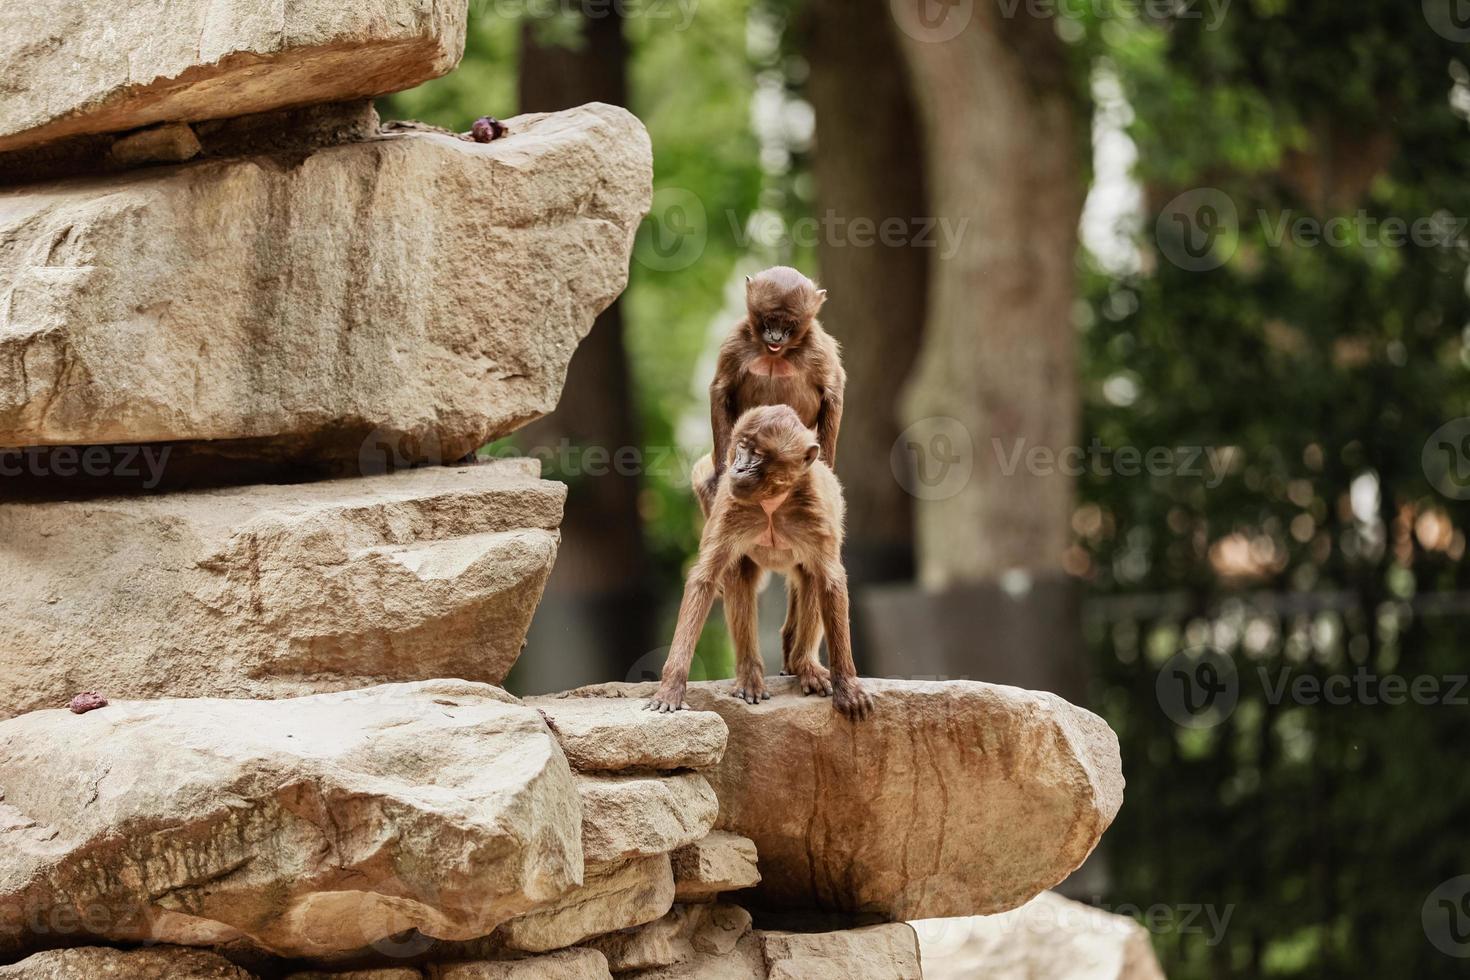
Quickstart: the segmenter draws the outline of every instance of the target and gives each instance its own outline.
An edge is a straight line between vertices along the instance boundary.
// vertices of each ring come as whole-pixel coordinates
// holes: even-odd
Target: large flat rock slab
[[[349,951],[409,929],[449,940],[484,936],[506,919],[559,898],[583,882],[579,803],[570,767],[539,715],[491,685],[434,681],[275,701],[197,699],[121,702],[79,716],[60,709],[36,712],[0,723],[0,956],[56,939],[58,932],[121,942],[157,941],[193,945],[249,943],[279,955],[313,957]]]
[[[874,915],[891,920],[982,914],[1013,909],[1063,879],[1086,859],[1122,804],[1123,782],[1117,737],[1100,718],[1053,695],[967,681],[935,682],[864,680],[878,705],[873,718],[856,724],[835,713],[829,699],[802,696],[794,678],[767,678],[772,699],[754,707],[730,696],[731,682],[691,683],[687,700],[692,709],[717,711],[730,727],[727,749],[719,765],[704,771],[720,801],[719,827],[755,841],[762,878],[753,900],[771,908]],[[575,696],[646,699],[657,687],[651,684],[606,684],[570,692]]]
[[[452,70],[463,52],[467,6],[464,0],[220,0],[208,3],[135,0],[122,4],[83,0],[34,0],[0,6],[0,61],[8,82],[0,91],[0,153],[78,135],[122,131],[162,122],[225,118],[304,104],[372,97],[408,88]]]
[[[607,863],[670,853],[706,837],[718,816],[718,801],[708,782],[701,776],[690,772],[665,776],[623,777],[582,775],[576,780],[583,810],[583,850],[588,862]]]
[[[128,951],[96,946],[53,950],[37,953],[17,963],[0,967],[0,980],[152,980],[256,980],[254,975],[210,951],[167,946],[147,947]]]
[[[26,185],[0,194],[0,447],[176,442],[176,461],[198,452],[248,461],[332,465],[343,473],[370,473],[418,462],[450,462],[554,408],[575,346],[626,284],[629,250],[652,191],[650,141],[640,122],[623,109],[595,104],[567,111],[512,118],[510,135],[485,145],[434,132],[409,131],[298,153],[207,161],[93,179]],[[6,458],[22,474],[40,464]]]
[[[565,486],[540,479],[535,460],[507,460],[465,467],[424,469],[371,478],[72,502],[0,504],[0,610],[7,623],[0,640],[0,718],[38,708],[63,706],[79,691],[97,691],[113,699],[175,696],[282,697],[396,681],[454,677],[498,684],[516,660],[555,557]]]
[[[969,980],[976,977],[1005,980],[1166,980],[1147,931],[1136,919],[1091,907],[1047,891],[1020,908],[994,915],[913,922],[918,935],[926,980]]]

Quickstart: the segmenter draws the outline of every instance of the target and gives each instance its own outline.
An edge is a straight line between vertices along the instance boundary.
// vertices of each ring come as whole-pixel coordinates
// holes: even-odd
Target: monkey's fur
[[[722,344],[710,393],[715,469],[703,479],[695,481],[695,488],[707,510],[725,466],[733,427],[744,411],[756,406],[785,404],[793,408],[804,426],[816,431],[822,461],[833,468],[846,380],[838,344],[816,319],[827,293],[794,268],[775,266],[747,279],[747,315],[736,324]]]
[[[835,708],[851,718],[862,719],[872,711],[872,701],[857,678],[850,643],[849,602],[846,574],[841,561],[844,503],[840,484],[828,465],[819,459],[819,440],[789,405],[756,407],[744,413],[733,428],[726,469],[712,498],[696,564],[688,575],[673,642],[658,691],[646,707],[663,712],[685,709],[685,693],[693,650],[718,592],[723,591],[727,619],[736,650],[737,670],[734,695],[752,704],[768,698],[757,638],[757,587],[764,570],[783,572],[788,579],[788,616],[782,632],[785,670],[797,676],[805,694],[831,694]],[[817,651],[825,627],[832,671],[822,668]],[[713,466],[708,456],[696,466],[696,479]]]

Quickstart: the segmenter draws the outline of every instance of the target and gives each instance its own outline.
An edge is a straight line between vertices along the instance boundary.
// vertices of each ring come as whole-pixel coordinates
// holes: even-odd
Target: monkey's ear
[[[816,302],[814,312],[819,311],[825,303],[828,294],[826,289],[819,289],[816,294]]]
[[[805,464],[808,468],[817,460],[819,453],[819,448],[818,444],[814,443],[807,447],[805,455]]]
[[[749,287],[752,282],[752,277],[748,275],[744,277],[745,279],[745,284]]]

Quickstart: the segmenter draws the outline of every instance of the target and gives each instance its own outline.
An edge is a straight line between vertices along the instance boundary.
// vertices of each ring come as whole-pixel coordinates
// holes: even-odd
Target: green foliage
[[[1232,923],[1218,946],[1198,934],[1167,934],[1160,942],[1170,977],[1453,976],[1461,965],[1428,943],[1419,914],[1438,883],[1466,871],[1470,854],[1442,836],[1470,816],[1470,784],[1443,769],[1444,749],[1470,738],[1470,708],[1354,697],[1339,706],[1272,695],[1282,677],[1388,676],[1443,678],[1464,673],[1464,618],[1444,614],[1430,594],[1466,588],[1462,557],[1470,508],[1429,485],[1421,458],[1433,430],[1470,412],[1466,340],[1466,237],[1459,221],[1449,244],[1386,245],[1378,220],[1470,215],[1470,187],[1462,178],[1470,131],[1455,104],[1464,88],[1463,51],[1428,29],[1417,4],[1279,4],[1235,5],[1216,32],[1185,22],[1095,32],[1098,58],[1119,78],[1136,118],[1130,127],[1147,196],[1143,274],[1117,277],[1089,269],[1083,343],[1087,436],[1110,446],[1232,446],[1239,464],[1213,489],[1198,475],[1082,479],[1079,526],[1099,604],[1088,635],[1102,674],[1101,702],[1121,735],[1130,799],[1109,837],[1118,901],[1233,907]],[[1163,714],[1154,683],[1174,652],[1208,644],[1234,659],[1241,703],[1218,728],[1182,729]],[[1206,186],[1222,193],[1238,213],[1238,233],[1217,239],[1221,267],[1191,272],[1170,261],[1179,244],[1167,215],[1175,194]],[[1291,229],[1345,217],[1339,244],[1313,243]],[[1107,598],[1174,594],[1174,604],[1146,600],[1127,610]]]

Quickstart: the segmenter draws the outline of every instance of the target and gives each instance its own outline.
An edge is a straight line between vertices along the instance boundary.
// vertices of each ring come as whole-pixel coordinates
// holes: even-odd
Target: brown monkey
[[[804,693],[831,694],[835,708],[853,719],[867,717],[873,702],[858,680],[850,646],[849,602],[845,570],[841,563],[844,504],[840,483],[825,462],[820,461],[818,439],[789,405],[755,407],[742,415],[733,430],[726,471],[718,484],[701,542],[698,560],[688,576],[674,638],[658,691],[646,706],[660,712],[686,708],[684,697],[694,648],[717,593],[723,590],[726,614],[736,651],[737,675],[733,694],[752,704],[768,698],[758,646],[756,600],[758,583],[764,569],[786,573],[790,598],[788,620],[782,634],[788,670],[800,679]],[[831,673],[818,662],[818,645],[824,626],[830,651]],[[713,468],[707,457],[695,470]]]
[[[731,331],[721,347],[710,393],[714,469],[705,480],[694,483],[706,512],[725,467],[732,430],[741,414],[755,406],[785,404],[793,408],[805,427],[816,430],[821,460],[834,467],[846,377],[841,364],[839,345],[816,319],[827,293],[795,269],[779,265],[747,278],[747,314]]]

